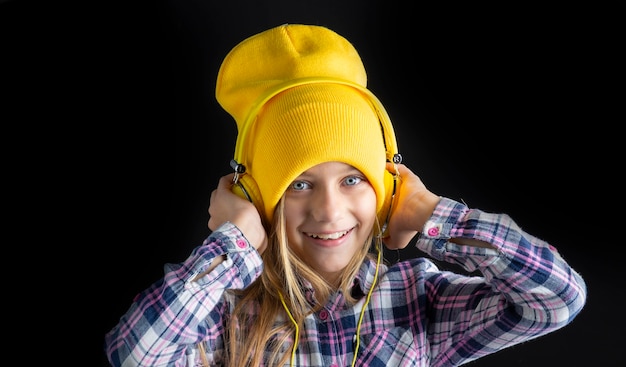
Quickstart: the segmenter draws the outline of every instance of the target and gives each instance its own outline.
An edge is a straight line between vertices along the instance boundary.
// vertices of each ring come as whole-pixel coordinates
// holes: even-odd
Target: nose
[[[340,219],[345,208],[345,199],[338,188],[325,186],[323,187],[319,187],[313,192],[311,212],[314,219],[320,222],[333,222]]]

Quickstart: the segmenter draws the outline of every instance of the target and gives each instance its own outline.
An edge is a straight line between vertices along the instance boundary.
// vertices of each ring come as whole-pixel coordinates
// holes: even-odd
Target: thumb
[[[391,250],[402,249],[406,247],[417,234],[419,232],[410,230],[398,231],[393,231],[391,228],[388,236],[383,238],[382,240],[385,247]]]

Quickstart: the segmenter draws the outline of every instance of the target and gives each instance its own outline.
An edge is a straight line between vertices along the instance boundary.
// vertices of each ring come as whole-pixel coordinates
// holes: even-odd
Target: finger
[[[387,248],[392,250],[401,249],[405,248],[410,242],[417,232],[406,232],[401,234],[395,234],[392,236],[384,238],[383,242]]]
[[[217,195],[217,189],[213,189],[211,192],[209,200],[209,210],[211,206],[214,203],[216,195]]]
[[[232,186],[234,175],[234,173],[231,173],[221,177],[218,183],[218,189],[226,189],[230,190]]]

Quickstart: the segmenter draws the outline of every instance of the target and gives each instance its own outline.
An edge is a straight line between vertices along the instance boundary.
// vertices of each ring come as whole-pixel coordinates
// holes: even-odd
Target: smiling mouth
[[[305,232],[306,235],[310,237],[315,239],[328,240],[333,240],[338,239],[344,236],[351,231],[349,230],[345,230],[347,231],[342,231],[333,233],[325,234],[307,233]]]

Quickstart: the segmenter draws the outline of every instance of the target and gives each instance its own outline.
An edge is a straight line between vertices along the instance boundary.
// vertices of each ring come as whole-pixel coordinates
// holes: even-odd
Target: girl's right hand
[[[226,222],[230,222],[237,226],[252,246],[256,248],[259,253],[263,252],[267,246],[267,235],[259,213],[254,204],[232,192],[233,173],[220,177],[217,188],[212,191],[208,210],[209,216],[208,227],[213,231]]]

